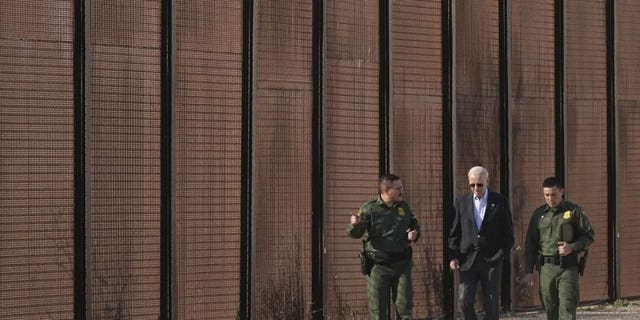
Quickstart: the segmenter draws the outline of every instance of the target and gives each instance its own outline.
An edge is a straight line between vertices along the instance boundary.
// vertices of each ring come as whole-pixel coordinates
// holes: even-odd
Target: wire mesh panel
[[[455,124],[454,128],[455,142],[455,168],[457,192],[468,192],[466,174],[472,166],[481,165],[487,168],[490,174],[490,188],[499,191],[500,181],[500,143],[499,132],[500,128],[499,113],[499,85],[498,46],[499,32],[498,0],[488,1],[463,0],[455,2],[454,36],[455,56]]]
[[[299,320],[311,318],[311,246],[312,232],[311,228],[311,146],[312,94],[311,79],[312,1],[290,0],[286,1],[258,0],[256,4],[256,41],[255,52],[256,84],[253,122],[254,126],[253,147],[254,153],[253,182],[253,233],[252,274],[254,316],[259,319]]]
[[[620,293],[622,297],[640,297],[640,279],[637,275],[637,267],[640,263],[640,214],[640,204],[637,199],[640,192],[640,129],[640,41],[640,22],[638,18],[640,14],[640,2],[629,0],[616,1],[616,62],[615,81],[617,93],[616,98],[618,134],[617,148],[618,152],[619,186],[619,202],[620,282]]]
[[[189,0],[176,0],[176,229],[176,307],[178,319],[234,319],[238,311],[240,274],[240,183],[242,95],[242,2],[213,2]]]
[[[442,282],[443,240],[442,228],[443,222],[442,211],[442,145],[441,38],[440,1],[403,0],[393,2],[391,24],[392,35],[391,62],[393,90],[392,136],[391,171],[401,176],[407,192],[407,199],[422,226],[422,238],[414,245],[414,261],[415,265],[413,273],[415,316],[419,318],[432,318],[444,314],[442,307],[443,293]]]
[[[90,48],[91,63],[89,124],[90,128],[89,150],[90,158],[90,196],[89,243],[91,254],[89,277],[90,294],[89,301],[91,318],[100,319],[115,318],[138,319],[158,318],[160,294],[160,81],[160,1],[140,1],[111,0],[92,2],[90,14],[91,23]]]
[[[20,1],[0,1],[0,302],[0,319],[71,319],[73,315],[73,71],[72,31],[73,1]]]
[[[499,0],[485,1],[462,0],[453,2],[454,14],[454,73],[453,89],[454,95],[454,176],[456,194],[469,193],[467,172],[471,167],[481,165],[489,170],[489,188],[500,193],[500,135],[499,90]],[[481,290],[477,291],[476,308],[481,309],[482,305],[480,301]]]
[[[346,1],[326,1],[325,89],[326,145],[325,153],[326,190],[325,235],[326,253],[325,292],[327,297],[325,313],[329,319],[368,319],[365,276],[361,275],[357,254],[362,242],[348,237],[345,232],[351,214],[355,213],[363,202],[375,198],[378,191],[377,182],[379,170],[378,137],[379,133],[378,98],[379,47],[378,36],[378,2],[370,0],[350,0]]]
[[[553,0],[538,0],[534,1],[518,0],[510,3],[511,34],[510,43],[511,91],[510,100],[512,159],[511,163],[512,175],[512,194],[511,199],[514,223],[515,241],[513,254],[515,289],[513,293],[516,309],[539,304],[537,284],[534,289],[519,280],[524,276],[524,241],[533,210],[544,204],[542,185],[544,178],[555,175],[554,73],[554,7]]]
[[[607,121],[606,56],[605,1],[590,0],[578,3],[570,1],[565,2],[566,102],[566,133],[567,179],[565,195],[569,201],[575,202],[585,210],[595,231],[597,241],[592,244],[587,269],[581,281],[580,299],[586,302],[608,298],[608,285],[607,226],[608,222],[607,193]]]

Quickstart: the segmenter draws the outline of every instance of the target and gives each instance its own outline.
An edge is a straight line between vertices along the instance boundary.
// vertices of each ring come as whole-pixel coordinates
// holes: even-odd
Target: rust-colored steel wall
[[[554,7],[553,0],[538,0],[534,1],[519,0],[511,2],[510,9],[511,30],[510,45],[511,90],[510,99],[511,134],[512,153],[511,157],[512,185],[511,203],[513,212],[515,239],[513,255],[515,284],[515,307],[524,307],[538,304],[538,287],[530,288],[519,280],[524,274],[524,241],[532,212],[544,203],[542,183],[546,177],[555,175],[554,72]]]
[[[347,1],[326,1],[325,87],[325,160],[326,188],[325,236],[327,252],[325,258],[325,291],[327,295],[325,313],[328,317],[340,319],[352,315],[358,319],[368,319],[365,277],[361,274],[357,253],[361,246],[361,241],[348,238],[345,231],[351,214],[355,213],[363,202],[375,198],[378,191],[377,182],[379,171],[379,143],[378,74],[379,70],[378,11],[378,2],[370,0],[351,0]]]
[[[606,40],[606,14],[604,1],[586,0],[581,2],[565,1],[565,36],[566,100],[565,98],[567,176],[565,197],[583,208],[587,214],[594,229],[596,240],[591,247],[588,265],[584,276],[580,280],[580,300],[585,301],[599,300],[608,298],[608,243],[607,238],[608,223],[607,135]]]
[[[252,295],[253,316],[257,319],[308,319],[311,315],[311,234],[311,195],[311,163],[312,93],[311,78],[312,0],[266,1],[257,0],[256,5],[256,59],[254,64],[256,80],[253,125],[254,174],[252,235],[253,243],[251,282],[253,286]]]
[[[441,38],[440,1],[403,0],[393,2],[391,21],[392,38],[391,61],[393,97],[392,104],[391,171],[401,176],[407,193],[407,199],[422,226],[422,238],[414,246],[414,315],[418,318],[432,318],[446,313],[442,308],[442,265],[443,257],[442,228],[443,222],[442,193],[442,143]]]
[[[636,274],[640,263],[640,217],[640,203],[637,198],[640,193],[640,43],[640,19],[640,3],[632,0],[621,0],[616,2],[616,42],[615,53],[616,59],[615,82],[616,88],[617,128],[618,132],[617,155],[619,175],[619,189],[620,279],[620,292],[622,297],[640,297],[640,277]]]
[[[73,137],[72,16],[72,1],[0,1],[0,289],[0,319],[71,319],[73,315]]]
[[[416,317],[438,317],[449,311],[442,309],[442,205],[442,165],[442,115],[441,0],[401,0],[390,2],[390,155],[379,155],[380,2],[371,0],[326,1],[325,5],[322,100],[325,203],[323,213],[325,253],[323,271],[324,314],[328,318],[368,319],[365,277],[360,274],[357,253],[362,243],[345,235],[349,217],[364,202],[377,196],[380,156],[389,156],[391,171],[403,177],[409,200],[423,227],[423,238],[417,243],[414,274]],[[74,163],[73,0],[17,0],[0,4],[0,288],[0,318],[30,319],[74,317]],[[87,132],[87,298],[90,318],[158,319],[160,309],[160,190],[161,0],[93,0],[87,7]],[[243,3],[176,0],[175,43],[176,128],[175,151],[175,308],[178,319],[235,319],[240,303],[241,203]],[[312,170],[312,1],[256,1],[252,50],[252,172],[252,230],[251,275],[253,316],[259,318],[309,317],[312,291]],[[541,182],[556,173],[554,0],[508,0],[508,85],[510,190],[500,190],[501,164],[499,65],[499,0],[486,1],[454,0],[453,118],[454,154],[456,193],[467,192],[466,171],[475,164],[491,170],[490,188],[510,195],[516,231],[514,296],[517,308],[539,305],[537,289],[519,283],[523,274],[522,247],[532,211],[544,203]],[[606,1],[564,2],[564,52],[567,198],[584,207],[597,233],[581,289],[582,302],[609,298],[609,215],[619,214],[620,297],[640,297],[640,279],[634,275],[640,260],[640,222],[637,196],[640,192],[640,22],[640,5],[631,0],[616,0],[615,27],[615,128],[607,127]],[[615,130],[618,212],[609,212],[607,138]]]
[[[242,7],[240,1],[233,4],[187,0],[176,0],[176,137],[175,141],[176,171],[175,181],[176,197],[176,303],[177,319],[234,319],[238,311],[240,274],[240,180],[241,141],[242,33]]]
[[[498,0],[486,1],[465,0],[467,1],[455,1],[454,18],[455,73],[454,82],[455,118],[454,131],[455,143],[454,152],[456,193],[468,192],[467,172],[472,166],[481,165],[487,168],[490,174],[489,187],[493,190],[500,192],[500,158],[499,80],[498,49],[499,29]]]
[[[160,295],[160,77],[160,1],[101,0],[92,2],[90,12],[91,30],[90,34],[89,125],[88,152],[90,156],[88,243],[91,251],[88,274],[90,315],[94,319],[115,318],[158,318]]]

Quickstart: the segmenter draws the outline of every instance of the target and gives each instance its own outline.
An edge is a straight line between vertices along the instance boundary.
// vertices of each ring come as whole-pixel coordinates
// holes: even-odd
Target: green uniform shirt
[[[570,243],[576,253],[586,250],[594,240],[594,232],[588,218],[579,206],[568,201],[562,201],[558,207],[554,208],[544,205],[535,210],[532,216],[527,232],[525,244],[525,273],[529,274],[533,272],[535,259],[538,254],[546,256],[553,256],[558,255],[558,242],[563,241],[562,232],[564,224],[572,224],[573,228],[573,239]]]
[[[420,234],[420,226],[409,206],[405,201],[400,201],[395,203],[389,207],[384,202],[380,196],[375,200],[372,200],[365,203],[359,208],[358,215],[361,221],[355,225],[349,225],[347,229],[347,234],[353,238],[361,238],[366,232],[368,236],[368,240],[365,246],[365,250],[372,251],[393,252],[395,253],[402,252],[409,247],[409,242],[407,238],[407,230],[412,229],[418,231],[418,237]]]

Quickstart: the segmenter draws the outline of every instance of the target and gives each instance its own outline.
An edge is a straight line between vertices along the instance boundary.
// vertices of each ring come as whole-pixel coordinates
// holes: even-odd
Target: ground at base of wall
[[[587,306],[583,306],[578,309],[577,319],[586,320],[628,320],[635,319],[640,320],[640,300],[630,301],[623,301],[625,300],[610,304],[602,304]],[[541,310],[538,311],[507,313],[501,315],[500,320],[531,320],[546,319],[546,314]]]

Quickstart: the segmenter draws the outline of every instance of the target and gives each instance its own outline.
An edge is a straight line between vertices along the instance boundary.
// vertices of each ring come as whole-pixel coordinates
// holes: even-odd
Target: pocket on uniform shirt
[[[540,231],[540,235],[546,237],[550,236],[551,234],[552,219],[540,219],[538,223],[538,227]]]

